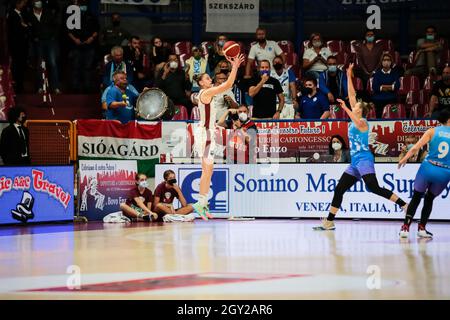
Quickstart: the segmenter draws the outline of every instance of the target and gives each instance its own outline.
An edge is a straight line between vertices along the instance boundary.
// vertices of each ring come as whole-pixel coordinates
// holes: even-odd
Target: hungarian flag
[[[161,122],[144,122],[131,121],[125,125],[113,120],[77,120],[78,152],[78,159],[83,160],[108,160],[112,159],[117,160],[137,160],[138,172],[144,173],[149,177],[154,177],[155,173],[155,164],[159,163],[162,138],[162,127]]]

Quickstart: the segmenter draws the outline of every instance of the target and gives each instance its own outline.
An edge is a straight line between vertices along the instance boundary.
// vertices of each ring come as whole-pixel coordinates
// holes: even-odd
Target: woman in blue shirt
[[[375,174],[374,163],[374,157],[369,148],[369,125],[366,117],[370,110],[369,104],[362,102],[357,102],[356,97],[356,93],[352,81],[354,64],[350,64],[347,72],[349,100],[352,110],[348,108],[343,100],[339,99],[337,100],[349,116],[352,122],[349,126],[348,132],[350,147],[351,163],[341,177],[335,190],[329,214],[327,218],[323,220],[321,225],[313,229],[318,230],[335,230],[334,220],[342,202],[344,193],[348,190],[358,181],[362,178],[366,185],[370,191],[397,204],[405,210],[408,205],[390,190],[380,187]]]

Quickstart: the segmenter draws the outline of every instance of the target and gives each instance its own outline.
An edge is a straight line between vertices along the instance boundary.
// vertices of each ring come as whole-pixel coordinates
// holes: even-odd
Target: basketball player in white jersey
[[[215,146],[216,111],[211,102],[215,95],[221,94],[231,88],[235,81],[238,69],[244,60],[244,56],[241,54],[236,57],[226,59],[230,61],[232,68],[227,81],[218,86],[213,86],[213,82],[209,75],[205,73],[198,75],[195,79],[200,87],[200,91],[198,95],[198,106],[200,113],[200,121],[199,125],[196,129],[194,136],[194,142],[197,153],[202,160],[202,172],[200,180],[200,190],[198,200],[193,206],[194,210],[200,215],[202,219],[207,220],[212,217],[209,212],[208,205],[208,198],[213,170]]]

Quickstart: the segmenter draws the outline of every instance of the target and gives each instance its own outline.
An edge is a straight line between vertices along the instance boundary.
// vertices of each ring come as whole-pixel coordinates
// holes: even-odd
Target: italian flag
[[[126,124],[121,124],[120,122],[112,120],[77,120],[77,140],[78,144],[77,151],[79,160],[137,160],[138,172],[144,173],[149,177],[154,177],[155,173],[155,164],[159,163],[162,138],[162,126],[161,122],[142,122],[132,121]]]

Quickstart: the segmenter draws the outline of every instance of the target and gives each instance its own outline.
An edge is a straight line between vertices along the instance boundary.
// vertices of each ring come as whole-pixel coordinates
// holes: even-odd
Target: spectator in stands
[[[413,67],[405,71],[405,75],[416,75],[422,78],[425,78],[429,75],[436,75],[438,63],[442,49],[442,46],[438,37],[436,28],[434,26],[430,26],[426,28],[426,33],[425,38],[418,39],[416,52],[413,63]]]
[[[399,160],[403,159],[407,153],[419,140],[419,136],[410,135],[405,138],[405,144],[402,148],[401,152],[399,156]],[[407,162],[420,163],[422,163],[425,158],[426,157],[428,152],[423,148],[421,148],[417,153],[407,160]]]
[[[115,87],[115,83],[114,82],[104,90],[101,97],[101,102],[102,114],[104,119],[107,119],[107,112],[108,108],[107,101],[107,97],[109,90],[110,90]],[[129,84],[128,83],[126,90],[132,92],[132,96],[139,96],[139,92],[137,90],[133,85]],[[144,89],[145,91],[145,86]]]
[[[317,80],[314,75],[310,74],[309,76],[305,77],[304,83],[304,87],[300,101],[299,107],[295,118],[309,119],[313,120],[324,119],[328,119],[330,115],[330,109],[329,102],[326,96],[318,90],[317,85]]]
[[[120,208],[125,216],[136,222],[145,221],[150,222],[158,219],[158,215],[152,211],[153,196],[151,191],[148,187],[147,176],[141,173],[138,173],[135,178],[136,182],[136,187],[132,191],[130,195],[127,199],[125,203],[120,204]]]
[[[270,76],[271,65],[268,60],[261,60],[259,63],[259,74],[250,81],[249,94],[253,99],[253,118],[266,119],[279,119],[282,111],[283,111],[285,101],[282,88],[280,82],[276,79]],[[277,110],[277,98],[278,96],[279,105]]]
[[[326,44],[323,40],[321,34],[317,33],[313,33],[310,37],[309,43],[309,47],[305,51],[303,55],[303,69],[305,72],[305,76],[311,74],[319,80],[319,74],[327,70],[327,58],[332,55],[331,51],[326,47]]]
[[[115,72],[113,76],[114,82],[114,87],[109,89],[106,95],[106,102],[107,106],[106,117],[107,120],[119,120],[123,125],[135,119],[135,106],[138,95],[128,87],[127,75],[124,71],[120,71],[120,70]]]
[[[199,92],[200,88],[197,83],[197,82],[193,80],[195,76],[199,75],[203,73],[207,73],[210,74],[209,66],[206,59],[202,55],[202,51],[201,47],[194,46],[192,49],[192,55],[185,63],[185,71],[189,78],[191,85],[191,92]]]
[[[30,25],[25,14],[25,7],[27,3],[27,0],[14,0],[14,8],[7,14],[7,30],[8,44],[11,61],[11,70],[14,82],[15,93],[23,93],[25,73],[27,64],[28,50],[28,45]]]
[[[107,26],[101,33],[100,42],[102,49],[102,54],[107,54],[110,49],[115,46],[119,46],[123,47],[126,46],[131,35],[125,28],[121,27],[121,17],[119,13],[113,13],[111,16],[111,25]]]
[[[0,139],[0,155],[5,165],[30,165],[29,140],[29,130],[24,126],[26,119],[26,114],[24,109],[20,107],[14,107],[9,110],[8,116],[9,126],[3,129]]]
[[[36,76],[39,93],[42,93],[42,83],[43,85],[41,64],[42,60],[45,61],[49,77],[49,83],[50,87],[56,94],[60,94],[60,86],[58,72],[58,66],[57,61],[59,53],[58,40],[58,34],[60,26],[56,15],[50,10],[44,7],[43,6],[43,0],[33,0],[33,6],[30,18],[31,25],[33,50],[35,54]]]
[[[214,74],[216,74],[220,72],[228,74],[231,70],[231,65],[229,61],[225,60],[221,60],[216,66],[215,69],[210,69],[213,70],[214,70]]]
[[[231,108],[233,109],[237,109],[239,105],[235,100],[235,96],[231,88],[220,95],[215,95],[210,103],[214,105],[216,112],[217,110],[216,116],[216,120],[219,120],[223,114],[227,113],[227,110]],[[218,86],[224,83],[228,78],[228,74],[223,73],[219,71],[214,78],[214,86]]]
[[[127,76],[128,83],[133,84],[134,78],[133,72],[134,73],[132,65],[127,61],[124,60],[124,52],[123,48],[119,46],[116,46],[111,49],[111,56],[112,60],[106,64],[103,77],[102,88],[108,87],[113,81],[113,74],[117,71],[123,71]]]
[[[368,80],[372,77],[375,71],[380,68],[381,57],[383,53],[383,47],[381,43],[376,43],[376,38],[374,30],[366,30],[364,42],[356,44],[355,48],[356,54],[356,60],[358,63],[355,67],[354,71],[356,76],[362,80],[363,84],[363,88],[366,88]]]
[[[156,81],[156,86],[162,90],[172,101],[176,105],[181,105],[185,106],[190,114],[192,109],[192,103],[190,99],[189,100],[191,86],[190,81],[186,79],[186,75],[184,71],[179,68],[179,63],[177,55],[171,54],[163,68],[160,72]]]
[[[338,163],[346,163],[350,162],[351,158],[350,157],[350,152],[343,137],[339,135],[333,135],[331,138],[329,145],[329,154],[333,157],[332,161]]]
[[[430,105],[430,112],[425,116],[431,116],[432,119],[437,119],[440,113],[445,109],[450,110],[450,66],[446,66],[443,71],[442,76],[442,80],[438,81],[434,84],[431,92]]]
[[[336,103],[337,99],[341,99],[348,102],[348,97],[347,78],[346,73],[341,70],[337,67],[337,60],[335,56],[330,56],[327,60],[327,64],[328,68],[326,72],[321,73],[319,79],[319,91],[328,96],[328,101],[332,104]]]
[[[225,58],[223,51],[223,47],[224,45],[228,40],[227,36],[226,36],[222,34],[218,35],[214,44],[212,47],[208,49],[208,62],[210,70],[215,70],[217,66],[220,62],[224,61],[228,62]],[[231,70],[231,66],[229,69]]]
[[[162,39],[159,37],[155,37],[151,40],[150,55],[150,61],[151,61],[154,68],[155,74],[155,78],[157,78],[160,72],[164,67],[164,66],[167,62],[171,53],[169,48],[166,46],[164,46]]]
[[[296,82],[296,76],[291,68],[285,68],[283,64],[283,59],[278,56],[273,59],[273,64],[274,68],[271,72],[270,76],[278,80],[280,83],[283,90],[283,94],[285,99],[285,103],[282,114],[280,116],[281,119],[293,119],[295,114],[295,110],[298,109],[297,93]],[[277,103],[279,104],[278,98]],[[277,109],[279,106],[277,104]]]
[[[132,36],[127,46],[124,50],[124,59],[133,69],[133,81],[136,87],[141,91],[146,86],[151,88],[149,77],[145,74],[144,69],[144,51],[142,47],[140,38],[137,36]]]
[[[256,124],[250,119],[249,110],[246,105],[240,105],[238,109],[230,109],[225,113],[222,116],[218,121],[217,125],[234,131],[230,134],[227,145],[227,163],[256,163],[257,129]]]
[[[252,68],[254,67],[255,61],[260,62],[264,60],[271,61],[277,56],[281,56],[284,65],[285,63],[285,56],[282,50],[276,42],[266,39],[266,29],[259,27],[256,31],[256,41],[258,42],[251,46],[246,67],[245,78],[248,79],[252,78]]]
[[[185,221],[193,221],[195,218],[192,213],[194,209],[191,204],[188,204],[177,182],[174,170],[166,170],[163,175],[164,181],[159,184],[156,188],[154,194],[153,206],[154,210],[158,215],[158,220],[162,219],[164,222]],[[180,201],[181,207],[177,209],[174,208],[173,202],[176,197]]]
[[[384,108],[387,104],[396,103],[398,99],[398,95],[397,93],[400,86],[400,77],[398,73],[392,67],[393,61],[392,56],[388,53],[384,53],[382,56],[382,68],[377,71],[374,75],[372,85],[372,89],[374,93],[372,97],[372,100],[375,106],[377,118],[381,118]]]
[[[92,78],[92,67],[95,59],[96,47],[96,43],[98,36],[99,27],[97,19],[88,11],[88,6],[86,0],[73,1],[80,7],[81,15],[81,29],[66,30],[71,44],[71,52],[70,52],[72,72],[72,90],[76,93],[87,93],[93,91]]]

